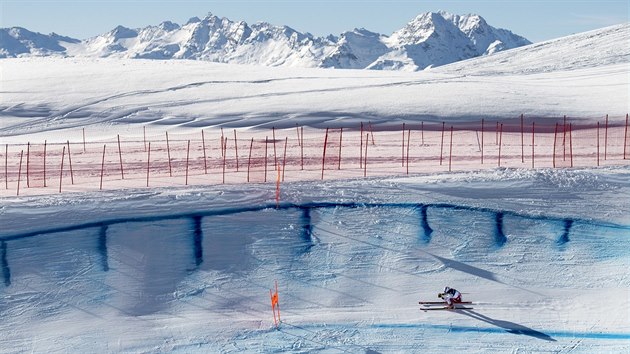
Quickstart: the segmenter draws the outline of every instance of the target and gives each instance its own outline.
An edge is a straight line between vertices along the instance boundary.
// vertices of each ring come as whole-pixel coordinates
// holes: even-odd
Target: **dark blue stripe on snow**
[[[281,210],[294,209],[307,210],[325,208],[372,208],[376,207],[387,208],[410,208],[417,209],[419,205],[415,203],[358,203],[354,202],[340,203],[319,202],[302,204],[282,203],[276,208],[276,204],[267,204],[255,206],[219,209],[186,213],[153,215],[123,218],[117,218],[72,225],[37,230],[20,233],[6,234],[0,234],[0,240],[7,241],[40,235],[78,230],[122,223],[139,222],[149,222],[174,219],[197,218],[208,216],[228,215],[249,212],[261,211],[267,209],[277,209]],[[440,203],[434,204],[425,204],[421,207],[425,213],[427,208],[433,208],[472,211],[486,213],[508,215],[526,219],[538,220],[559,221],[565,222],[569,220],[572,224],[578,222],[603,227],[623,229],[630,229],[630,227],[616,224],[584,219],[573,219],[545,216],[535,216],[509,211],[501,211],[488,208],[464,206]],[[426,224],[425,233],[433,230]]]

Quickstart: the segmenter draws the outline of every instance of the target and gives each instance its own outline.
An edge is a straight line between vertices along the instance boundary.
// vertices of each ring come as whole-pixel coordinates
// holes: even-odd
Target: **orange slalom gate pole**
[[[59,189],[59,193],[63,192],[62,191],[62,183],[63,171],[63,167],[65,155],[65,151],[66,147],[64,145],[63,147],[62,154],[62,158],[60,166],[60,178]]]
[[[17,189],[17,196],[19,196],[20,186],[21,172],[22,168],[23,150],[21,150],[20,159],[19,170],[18,174]]]

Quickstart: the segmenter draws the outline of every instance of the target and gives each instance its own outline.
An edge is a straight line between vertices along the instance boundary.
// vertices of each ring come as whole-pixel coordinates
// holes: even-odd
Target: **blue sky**
[[[56,33],[82,39],[106,32],[120,24],[132,28],[154,25],[166,20],[182,24],[192,17],[204,17],[208,12],[234,20],[243,20],[249,23],[264,21],[279,25],[287,25],[297,30],[322,36],[362,27],[372,31],[389,35],[394,31],[401,28],[419,13],[442,10],[457,14],[474,13],[481,15],[494,27],[506,28],[535,42],[629,21],[630,7],[628,0],[579,1],[559,0],[535,0],[435,1],[394,0],[390,1],[358,0],[290,0],[208,0],[157,1],[141,0],[0,0],[0,27],[18,26],[42,33]]]

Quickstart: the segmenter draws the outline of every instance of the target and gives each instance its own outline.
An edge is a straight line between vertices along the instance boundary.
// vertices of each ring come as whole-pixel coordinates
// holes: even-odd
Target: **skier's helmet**
[[[447,287],[444,288],[444,293],[446,293],[450,291],[451,289],[451,288],[447,286]]]

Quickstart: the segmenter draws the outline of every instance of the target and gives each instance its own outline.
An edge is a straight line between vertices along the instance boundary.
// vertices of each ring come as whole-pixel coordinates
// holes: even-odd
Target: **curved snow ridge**
[[[553,337],[593,339],[612,340],[625,340],[630,339],[630,333],[614,333],[566,331],[550,330],[536,330],[519,325],[514,324],[514,328],[492,327],[460,326],[450,324],[446,325],[423,323],[377,323],[364,325],[355,323],[332,323],[320,324],[307,323],[298,325],[301,329],[345,329],[349,328],[364,329],[430,329],[445,330],[453,332],[463,332],[486,333],[496,334],[501,333],[526,335],[549,341],[555,341]]]

